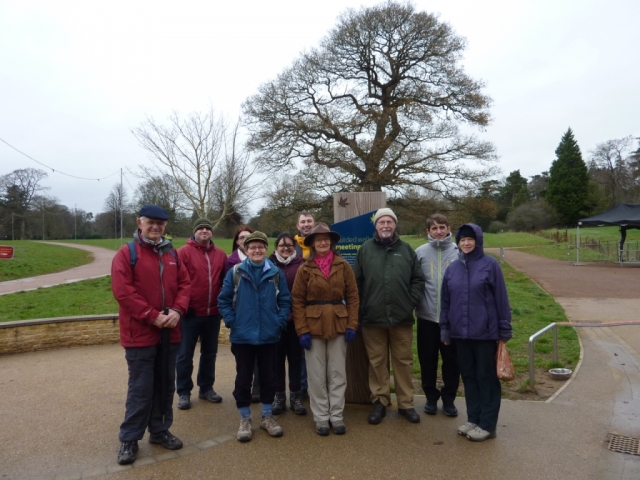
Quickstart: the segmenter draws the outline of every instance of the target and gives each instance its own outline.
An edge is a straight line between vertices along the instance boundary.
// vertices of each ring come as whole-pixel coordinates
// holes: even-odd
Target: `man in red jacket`
[[[199,389],[199,398],[215,403],[220,403],[223,398],[212,389],[215,381],[215,368],[221,319],[216,301],[222,286],[226,254],[212,242],[212,224],[207,218],[197,219],[194,225],[194,233],[185,246],[179,249],[178,254],[181,264],[185,266],[189,274],[191,282],[190,301],[188,312],[181,325],[182,335],[182,343],[177,358],[176,366],[177,374],[177,392],[179,396],[178,408],[184,410],[191,408],[190,395],[194,386],[192,378],[194,353],[198,337],[201,343],[197,382]]]
[[[175,361],[181,339],[180,318],[187,310],[189,303],[189,275],[185,267],[179,262],[177,254],[170,241],[163,236],[169,217],[164,209],[155,205],[145,205],[140,211],[140,216],[137,220],[138,229],[134,236],[132,250],[129,244],[123,246],[115,255],[112,265],[112,290],[119,307],[120,340],[125,352],[129,375],[125,417],[120,427],[119,439],[121,443],[118,453],[118,463],[122,465],[135,462],[139,442],[148,428],[150,443],[159,444],[168,449],[175,450],[182,448],[182,441],[169,432],[173,419],[172,404],[175,387]]]

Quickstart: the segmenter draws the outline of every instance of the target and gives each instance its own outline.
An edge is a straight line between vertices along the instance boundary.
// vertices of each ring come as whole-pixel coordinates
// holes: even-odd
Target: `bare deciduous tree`
[[[633,195],[635,183],[630,166],[630,158],[632,154],[633,139],[632,135],[619,139],[608,140],[597,145],[590,155],[589,171],[592,177],[595,181],[604,187],[606,196],[610,199],[610,208],[624,201],[634,201]]]
[[[417,11],[412,4],[388,2],[377,6],[346,11],[318,48],[304,54],[274,80],[261,86],[259,92],[244,103],[243,109],[251,135],[249,147],[260,153],[257,160],[264,166],[273,171],[296,164],[296,160],[302,160],[304,167],[301,174],[306,176],[312,186],[377,192],[383,188],[397,191],[413,186],[444,192],[476,185],[495,172],[487,162],[495,159],[493,145],[461,132],[460,125],[483,127],[488,124],[490,99],[482,93],[483,84],[468,77],[460,64],[466,42],[435,15]]]
[[[175,112],[168,118],[168,125],[161,124],[150,118],[141,126],[132,130],[142,147],[149,152],[154,163],[152,168],[141,167],[147,177],[169,176],[183,198],[180,202],[180,209],[194,212],[201,217],[216,215],[212,220],[215,227],[235,211],[240,201],[249,203],[256,189],[249,183],[254,170],[247,152],[239,145],[238,132],[238,125],[230,127],[226,120],[216,115],[212,108],[204,113],[194,112],[182,117]]]
[[[0,194],[12,217],[12,223],[15,215],[19,218],[20,224],[20,239],[26,239],[26,214],[34,206],[38,194],[49,189],[48,187],[44,187],[39,183],[47,177],[47,173],[43,170],[32,168],[27,168],[23,169],[19,169],[0,177]]]

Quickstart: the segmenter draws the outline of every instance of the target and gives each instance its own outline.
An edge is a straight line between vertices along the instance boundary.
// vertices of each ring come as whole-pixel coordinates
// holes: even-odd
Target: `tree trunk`
[[[355,340],[348,344],[346,360],[347,386],[346,395],[346,402],[354,404],[371,404],[368,380],[368,358],[365,347],[362,333],[360,330]],[[386,196],[384,192],[358,192],[354,193],[340,193],[334,194],[334,222],[343,221],[386,206]]]

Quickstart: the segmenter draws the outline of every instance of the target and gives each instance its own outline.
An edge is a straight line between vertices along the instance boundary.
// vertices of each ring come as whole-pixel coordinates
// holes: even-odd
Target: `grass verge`
[[[14,247],[14,258],[0,260],[0,282],[57,272],[89,263],[94,259],[91,254],[82,250],[32,241],[3,241],[2,245],[9,245]]]

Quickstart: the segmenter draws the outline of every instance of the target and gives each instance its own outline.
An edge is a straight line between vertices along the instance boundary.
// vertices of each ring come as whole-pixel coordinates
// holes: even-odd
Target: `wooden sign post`
[[[347,385],[346,396],[346,402],[354,404],[371,404],[368,380],[368,359],[361,330],[356,336],[355,340],[348,344],[346,360]],[[386,207],[386,194],[382,192],[352,192],[334,194],[334,222],[340,222],[373,211]]]

